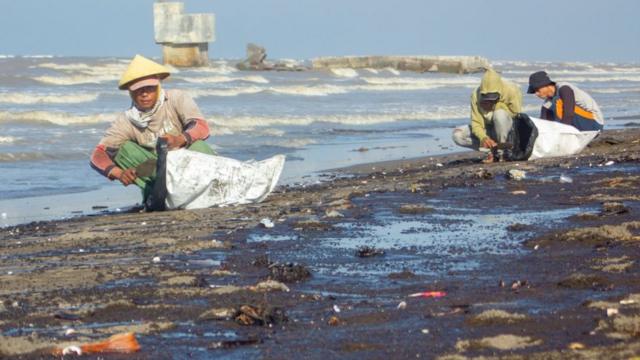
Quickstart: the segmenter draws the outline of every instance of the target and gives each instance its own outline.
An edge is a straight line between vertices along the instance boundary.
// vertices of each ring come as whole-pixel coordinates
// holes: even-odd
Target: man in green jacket
[[[457,145],[488,153],[487,157],[483,162],[504,161],[503,150],[499,149],[499,144],[507,143],[507,138],[513,124],[513,119],[522,109],[522,95],[520,87],[514,83],[503,79],[494,70],[489,69],[484,74],[479,87],[473,91],[471,98],[471,124],[458,127],[453,130],[453,140]]]

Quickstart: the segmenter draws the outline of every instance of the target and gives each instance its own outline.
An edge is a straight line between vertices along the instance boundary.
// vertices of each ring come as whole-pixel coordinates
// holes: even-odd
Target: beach
[[[172,74],[164,83],[164,88],[184,90],[193,97],[209,124],[211,135],[207,141],[220,155],[240,160],[262,160],[277,154],[287,155],[287,161],[280,183],[287,185],[315,184],[324,170],[367,163],[448,154],[458,151],[450,138],[453,127],[469,122],[469,100],[471,92],[480,82],[481,74],[418,73],[391,69],[329,69],[325,71],[238,71],[233,59],[213,59],[209,66],[194,68],[171,68]],[[130,58],[100,57],[16,56],[0,55],[0,169],[3,179],[0,195],[0,227],[35,221],[67,218],[109,211],[125,211],[141,201],[137,191],[106,180],[89,166],[90,154],[116,116],[131,105],[127,92],[117,90],[118,80],[126,68]],[[640,118],[640,65],[631,63],[530,62],[493,60],[492,65],[505,79],[516,82],[525,92],[529,74],[544,68],[559,81],[571,81],[592,94],[601,106],[609,129],[619,128]],[[532,95],[524,95],[523,111],[534,116],[539,115],[540,100]],[[280,60],[296,65],[309,65],[307,60]]]
[[[640,129],[630,126],[617,130],[606,130],[579,155],[522,162],[482,164],[478,153],[456,153],[410,157],[399,160],[362,164],[323,174],[320,181],[279,186],[263,203],[234,207],[153,213],[119,212],[5,227],[0,234],[2,264],[0,268],[0,355],[13,358],[48,358],[52,348],[105,339],[114,334],[134,331],[142,349],[136,354],[102,355],[105,359],[308,358],[441,358],[627,359],[640,353],[640,286],[638,282],[640,226],[637,188],[640,181]],[[523,180],[508,179],[505,174],[514,169],[526,172]]]

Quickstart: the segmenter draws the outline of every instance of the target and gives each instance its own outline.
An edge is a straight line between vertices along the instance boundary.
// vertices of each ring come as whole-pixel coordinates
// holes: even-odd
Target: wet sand
[[[363,165],[341,171],[322,184],[306,187],[281,187],[262,204],[238,207],[155,213],[113,214],[23,225],[0,230],[0,357],[25,358],[49,358],[50,347],[104,339],[116,333],[134,330],[143,349],[137,354],[103,356],[107,359],[212,358],[435,358],[458,359],[478,357],[539,358],[627,358],[640,354],[640,283],[638,279],[640,252],[640,128],[606,132],[580,155],[532,162],[481,164],[479,156],[472,153]],[[504,177],[510,169],[524,170],[527,178],[518,181]],[[408,296],[427,291],[445,292],[443,297]],[[265,217],[275,223],[272,229],[259,224]]]

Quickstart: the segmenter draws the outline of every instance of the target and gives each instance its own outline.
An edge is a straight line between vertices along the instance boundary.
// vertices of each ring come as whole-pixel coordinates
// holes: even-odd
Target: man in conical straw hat
[[[195,102],[189,95],[179,90],[164,90],[160,82],[171,74],[167,68],[140,55],[136,55],[121,78],[119,84],[119,90],[128,90],[132,103],[130,108],[119,114],[91,155],[91,164],[94,169],[111,180],[117,179],[124,185],[136,184],[143,190],[143,203],[151,192],[155,176],[152,165],[156,158],[155,149],[158,138],[163,138],[167,143],[169,150],[183,148],[209,154],[215,153],[204,141],[210,135],[207,123]]]

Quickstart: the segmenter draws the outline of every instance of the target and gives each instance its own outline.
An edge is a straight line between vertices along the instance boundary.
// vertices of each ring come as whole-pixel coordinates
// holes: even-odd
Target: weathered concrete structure
[[[154,5],[154,20],[155,42],[163,46],[163,58],[165,64],[182,67],[201,66],[207,65],[209,60],[208,49],[209,42],[215,41],[215,19],[214,14],[184,14],[184,4],[180,2],[163,1],[159,0]]]
[[[324,57],[312,59],[312,69],[316,70],[338,68],[372,68],[376,69],[387,68],[392,68],[404,71],[427,72],[437,72],[456,73],[460,74],[467,73],[480,72],[492,66],[486,58],[475,56],[348,56],[346,57]]]
[[[243,61],[235,65],[239,70],[260,71],[299,71],[308,70],[308,68],[294,64],[283,62],[272,62],[266,61],[267,55],[266,50],[264,47],[251,43],[247,44],[247,58]]]

